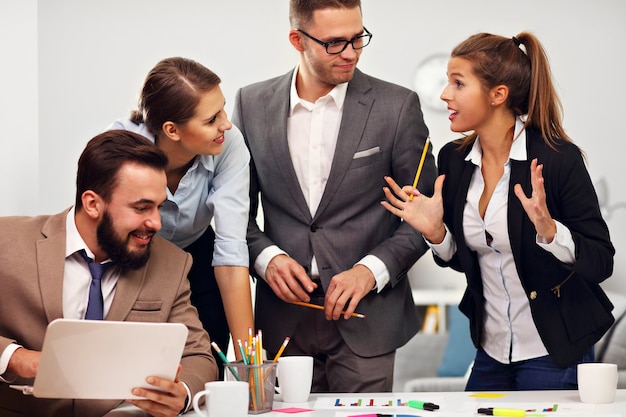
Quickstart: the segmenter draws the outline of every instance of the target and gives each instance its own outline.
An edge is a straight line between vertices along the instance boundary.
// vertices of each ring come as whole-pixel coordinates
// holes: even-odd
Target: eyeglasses
[[[350,40],[336,40],[329,42],[324,42],[310,35],[301,29],[296,29],[301,33],[310,39],[319,44],[323,46],[328,54],[338,54],[343,52],[347,47],[350,44],[354,50],[358,50],[363,48],[367,46],[370,42],[373,35],[364,27],[365,34],[360,35],[355,37]]]

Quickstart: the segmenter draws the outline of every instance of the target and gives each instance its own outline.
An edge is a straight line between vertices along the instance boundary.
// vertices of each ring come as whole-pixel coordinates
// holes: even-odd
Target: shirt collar
[[[214,171],[215,161],[215,155],[197,155],[195,160],[191,167],[187,171],[192,171],[196,169],[200,163],[206,170],[211,172]]]
[[[90,258],[95,260],[95,254],[90,250],[80,234],[76,226],[75,219],[75,207],[73,206],[68,212],[66,219],[66,249],[65,256],[66,258],[82,250],[84,250]]]
[[[66,218],[66,251],[65,256],[68,257],[81,250],[85,250],[90,258],[95,259],[95,256],[91,250],[90,250],[77,229],[75,221],[75,207],[72,207],[69,211]]]
[[[526,133],[524,126],[524,121],[519,117],[516,118],[513,140],[509,155],[509,159],[521,161],[527,161]],[[464,160],[471,162],[477,166],[481,166],[482,156],[482,148],[480,144],[480,138],[477,137],[470,151]]]
[[[326,95],[317,99],[320,100],[326,97],[332,100],[340,111],[342,110],[347,92],[348,82],[345,82],[337,85]],[[290,108],[289,115],[292,115],[297,106],[301,106],[305,107],[307,102],[299,97],[296,87],[296,80],[299,69],[297,65],[293,72],[290,89]]]

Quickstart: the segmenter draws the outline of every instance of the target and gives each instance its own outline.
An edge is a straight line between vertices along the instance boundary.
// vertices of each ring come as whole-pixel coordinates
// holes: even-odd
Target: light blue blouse
[[[248,267],[249,259],[246,236],[249,212],[249,168],[250,156],[241,133],[233,124],[232,129],[225,132],[225,139],[222,152],[217,155],[198,155],[193,163],[181,180],[174,194],[167,190],[167,200],[161,209],[162,229],[157,233],[181,248],[187,247],[202,235],[214,219],[215,239],[212,266],[243,266]],[[154,142],[155,136],[142,124],[136,124],[128,119],[121,119],[114,122],[108,129],[122,129],[139,133]]]

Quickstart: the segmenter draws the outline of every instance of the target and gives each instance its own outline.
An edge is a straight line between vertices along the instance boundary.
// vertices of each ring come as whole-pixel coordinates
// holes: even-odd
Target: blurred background
[[[3,132],[0,136],[0,215],[28,215],[59,212],[73,203],[76,161],[86,142],[116,119],[127,116],[135,106],[137,95],[147,71],[163,57],[183,56],[197,60],[220,75],[229,112],[238,87],[290,71],[298,57],[288,42],[288,0],[176,0],[0,0],[0,120]],[[547,49],[558,91],[564,104],[566,131],[587,154],[588,168],[596,187],[617,253],[614,277],[605,282],[605,288],[625,293],[626,260],[620,256],[626,244],[626,193],[620,168],[626,148],[621,122],[626,89],[623,73],[626,62],[626,3],[622,0],[527,0],[521,3],[496,0],[465,1],[363,0],[363,23],[374,34],[372,43],[364,50],[359,66],[364,72],[419,91],[435,154],[444,143],[456,137],[450,130],[445,106],[438,101],[447,56],[453,47],[471,34],[484,31],[509,36],[527,30],[535,33]],[[436,267],[427,253],[410,272],[414,288],[455,293],[465,285],[462,275]]]

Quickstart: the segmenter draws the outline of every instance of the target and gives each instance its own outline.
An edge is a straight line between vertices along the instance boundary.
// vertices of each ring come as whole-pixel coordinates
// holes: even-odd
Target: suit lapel
[[[51,217],[44,225],[42,229],[43,238],[36,243],[37,249],[37,262],[39,281],[45,313],[49,322],[55,319],[63,317],[63,285],[65,258],[66,242],[66,230],[65,223],[68,211],[64,212]]]
[[[147,269],[147,265],[139,270],[125,272],[120,275],[116,286],[115,295],[110,309],[105,319],[113,321],[124,321],[130,312],[136,301],[143,286]]]
[[[511,160],[511,172],[508,195],[509,202],[508,215],[508,227],[513,256],[515,260],[516,265],[522,265],[522,233],[523,219],[527,216],[521,203],[514,192],[514,185],[520,183],[527,197],[532,194],[532,188],[530,182],[530,164],[526,161],[521,161]],[[526,142],[529,143],[528,137]]]
[[[372,98],[364,95],[371,87],[365,75],[356,70],[353,78],[348,85],[336,147],[328,180],[321,200],[315,215],[316,219],[326,209],[341,185],[346,174],[352,163],[353,157],[357,150],[374,102]]]
[[[265,105],[265,125],[268,129],[265,135],[268,141],[278,167],[287,185],[285,192],[290,192],[296,205],[309,222],[311,218],[309,209],[299,183],[290,155],[287,137],[287,120],[289,115],[290,103],[290,94],[291,80],[294,72],[292,71],[279,79],[273,89],[268,90],[264,99]]]
[[[458,187],[458,190],[463,192],[456,192],[454,205],[456,212],[454,216],[454,224],[455,230],[463,230],[463,216],[466,204],[470,183],[473,175],[477,167],[470,161],[461,160],[464,165]],[[465,246],[464,241],[463,244]]]

